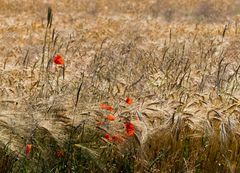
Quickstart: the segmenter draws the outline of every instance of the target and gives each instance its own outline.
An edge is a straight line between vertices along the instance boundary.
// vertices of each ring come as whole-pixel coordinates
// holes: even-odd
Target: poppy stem
[[[84,76],[84,71],[83,73],[80,73],[82,74],[81,81],[81,82],[78,88],[76,101],[75,104],[75,108],[76,108],[79,100],[80,92],[82,88]]]
[[[62,70],[63,74],[63,81],[65,77],[65,63],[63,66],[63,72]]]

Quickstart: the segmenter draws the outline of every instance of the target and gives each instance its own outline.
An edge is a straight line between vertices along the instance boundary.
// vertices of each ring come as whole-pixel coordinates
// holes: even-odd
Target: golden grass
[[[240,172],[239,149],[239,81],[239,62],[238,58],[239,20],[235,6],[238,1],[186,1],[140,1],[132,0],[125,2],[104,0],[98,1],[84,0],[80,1],[68,0],[54,2],[30,1],[13,3],[9,1],[0,0],[0,37],[2,41],[0,45],[1,54],[0,75],[0,172],[139,172]],[[108,103],[114,107],[116,120],[103,126],[96,125],[97,122],[102,121],[109,112],[98,107],[102,103]],[[136,129],[135,137],[126,136],[123,123],[130,119]],[[53,57],[57,52],[64,57],[66,63],[64,67],[53,65]],[[124,142],[112,142],[103,138],[106,133],[111,135],[120,134]],[[29,159],[26,155],[25,148],[28,143],[34,144]],[[133,105],[127,105],[124,100],[129,96],[134,99]],[[52,7],[53,17],[51,22],[51,16],[47,19],[48,6]],[[63,151],[65,156],[59,157],[58,152]],[[225,8],[220,8],[223,3]]]

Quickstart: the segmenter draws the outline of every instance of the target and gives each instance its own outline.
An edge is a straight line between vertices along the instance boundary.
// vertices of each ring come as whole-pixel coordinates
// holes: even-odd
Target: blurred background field
[[[236,0],[140,0],[68,0],[56,1],[24,0],[20,1],[0,0],[0,142],[0,172],[130,172],[240,172],[240,144],[239,140],[240,132],[239,116],[240,112],[239,72],[240,66],[239,36],[240,32],[239,23],[240,1]],[[136,130],[134,136],[128,136],[125,130],[124,122],[131,122]],[[56,54],[62,55],[65,62],[64,66],[54,64],[53,59]],[[114,108],[113,112],[101,109],[101,103],[109,104]],[[133,98],[133,104],[129,105],[125,102],[127,97]],[[109,122],[106,116],[111,113],[116,119]],[[110,141],[108,135],[113,136]]]

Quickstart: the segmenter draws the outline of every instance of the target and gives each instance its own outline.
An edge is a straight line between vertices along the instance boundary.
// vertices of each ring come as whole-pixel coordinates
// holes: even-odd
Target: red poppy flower
[[[60,55],[56,55],[54,58],[54,63],[60,65],[64,65],[64,60]]]
[[[133,124],[131,122],[127,122],[126,124],[125,122],[125,127],[128,135],[131,136],[133,136],[135,132],[135,128]]]
[[[133,103],[133,99],[129,97],[126,98],[126,103],[130,105]]]
[[[32,149],[32,144],[27,144],[26,147],[26,153],[27,157],[29,157]]]
[[[113,111],[113,107],[106,104],[101,104],[100,106],[101,108],[106,110]]]
[[[110,114],[111,115],[109,115],[105,118],[108,119],[110,121],[114,121],[116,117]]]
[[[64,151],[62,150],[57,150],[56,153],[57,157],[64,157]]]
[[[106,139],[110,141],[112,140],[111,136],[109,134],[105,134],[104,137]]]

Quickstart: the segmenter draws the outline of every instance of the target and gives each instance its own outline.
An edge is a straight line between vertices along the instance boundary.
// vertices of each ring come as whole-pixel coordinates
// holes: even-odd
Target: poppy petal
[[[133,104],[133,99],[129,97],[126,98],[126,103],[130,105]]]
[[[64,65],[64,60],[60,55],[56,55],[54,58],[54,63],[60,65]]]
[[[113,111],[113,110],[112,106],[105,104],[101,104],[100,106],[101,108],[106,110]]]
[[[127,122],[126,124],[125,122],[125,126],[127,133],[129,136],[133,136],[135,133],[135,129],[134,125],[130,122]]]
[[[112,140],[111,136],[109,134],[105,134],[104,137],[106,139],[110,141]]]
[[[110,121],[114,121],[116,117],[110,114],[111,115],[109,115],[105,118],[108,119]]]
[[[27,156],[28,158],[30,154],[32,149],[32,144],[27,144],[26,147],[26,151],[25,151]]]

